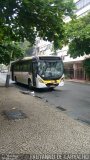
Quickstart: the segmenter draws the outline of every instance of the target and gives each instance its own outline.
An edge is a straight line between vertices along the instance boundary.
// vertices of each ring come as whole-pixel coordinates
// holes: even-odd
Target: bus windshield
[[[44,60],[40,60],[38,63],[38,72],[39,76],[40,76],[44,79],[57,79],[61,77],[63,73],[63,64],[61,60],[49,61],[51,60],[46,61]]]

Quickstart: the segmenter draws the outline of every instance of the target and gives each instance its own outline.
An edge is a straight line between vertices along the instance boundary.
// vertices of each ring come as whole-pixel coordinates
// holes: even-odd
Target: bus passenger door
[[[36,81],[37,71],[37,67],[36,62],[33,62],[32,65],[32,74],[33,86],[36,87]]]

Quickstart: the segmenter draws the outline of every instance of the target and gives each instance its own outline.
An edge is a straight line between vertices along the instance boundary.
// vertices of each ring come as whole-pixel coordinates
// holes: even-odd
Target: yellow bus
[[[33,56],[31,57],[26,57],[22,59],[15,61],[11,63],[11,74],[12,80],[21,83],[26,84],[30,87],[29,88],[33,87],[38,88],[53,88],[57,86],[63,86],[64,84],[64,73],[63,63],[61,58],[57,56]]]

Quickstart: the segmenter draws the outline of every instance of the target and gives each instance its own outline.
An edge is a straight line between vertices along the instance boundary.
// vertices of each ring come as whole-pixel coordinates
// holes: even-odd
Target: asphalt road
[[[58,88],[58,87],[53,90],[54,91],[46,90],[39,90],[35,91],[35,94],[36,98],[40,98],[42,100],[46,102],[44,103],[49,103],[51,107],[55,107],[53,108],[60,110],[60,112],[63,112],[68,115],[77,120],[86,124],[90,125],[90,85],[88,84],[83,84],[71,82],[65,82],[65,85],[62,87]],[[1,80],[4,84],[5,82],[6,73],[0,73],[0,82]],[[26,86],[16,86],[21,88],[19,89],[25,90],[27,89]],[[12,81],[9,82],[12,83]]]
[[[71,82],[65,82],[65,84],[64,86],[60,88],[56,88],[55,90],[51,91],[36,92],[36,96],[38,96],[38,98],[41,98],[51,105],[51,106],[56,108],[60,110],[61,111],[62,111],[75,119],[76,119],[84,123],[86,123],[90,125],[90,85],[88,84],[83,84]]]

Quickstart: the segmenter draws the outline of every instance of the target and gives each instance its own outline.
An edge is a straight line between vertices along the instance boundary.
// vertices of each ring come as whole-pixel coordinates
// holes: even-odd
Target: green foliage
[[[88,59],[85,59],[83,63],[85,70],[86,73],[89,78],[90,76],[90,58],[86,58]]]
[[[65,37],[64,24],[63,17],[67,15],[72,17],[74,7],[73,0],[0,0],[0,57],[1,57],[0,61],[5,63],[9,63],[9,61],[17,57],[19,57],[19,54],[22,55],[21,53],[22,51],[15,44],[13,47],[12,42],[23,42],[25,39],[30,42],[31,45],[33,45],[37,36],[41,37],[45,40],[53,41],[55,49],[60,48],[61,48],[64,42]]]
[[[70,42],[69,43],[69,49],[68,53],[73,57],[82,56],[85,54],[88,54],[86,55],[90,54],[90,12],[89,14],[81,18],[74,20],[71,21],[71,22],[67,24],[66,28],[66,32],[67,38],[68,38]]]
[[[7,65],[11,62],[10,61],[14,60],[18,58],[23,57],[23,53],[24,54],[18,45],[16,44],[7,43],[5,44],[0,43],[0,63],[3,63]]]
[[[0,20],[2,28],[4,27],[4,31],[1,32],[5,33],[6,31],[7,38],[14,40],[24,41],[24,37],[25,38],[33,44],[37,35],[41,37],[46,40],[53,41],[56,48],[61,47],[65,36],[64,35],[64,30],[63,26],[64,24],[63,20],[63,16],[68,15],[72,16],[73,15],[73,11],[72,11],[74,7],[73,0],[12,0],[14,1],[10,0],[1,0],[0,8],[1,12],[0,14],[1,18]]]
[[[90,38],[85,38],[81,39],[79,38],[75,38],[70,42],[69,47],[68,54],[69,54],[74,58],[76,58],[78,56],[83,56],[84,54],[88,54],[86,55],[90,54]]]

